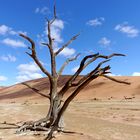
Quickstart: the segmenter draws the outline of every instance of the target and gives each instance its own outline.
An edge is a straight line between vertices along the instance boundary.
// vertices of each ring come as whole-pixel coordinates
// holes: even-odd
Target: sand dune
[[[117,83],[101,77],[93,81],[86,87],[81,91],[77,97],[77,99],[92,99],[96,98],[101,99],[110,99],[108,98],[115,99],[122,99],[125,97],[123,96],[130,97],[134,97],[139,100],[140,96],[140,77],[117,77],[119,76],[115,77],[115,78],[126,81],[131,83],[131,85],[126,85]],[[1,100],[18,99],[22,98],[27,99],[42,99],[43,97],[39,95],[32,90],[27,87],[21,83],[9,87],[1,88],[0,91],[0,100],[3,101]],[[47,95],[49,87],[49,83],[48,79],[44,78],[42,78],[40,79],[28,81],[26,83],[31,86],[37,89],[41,92]],[[59,88],[62,87],[69,78],[71,76],[61,76],[58,83]]]

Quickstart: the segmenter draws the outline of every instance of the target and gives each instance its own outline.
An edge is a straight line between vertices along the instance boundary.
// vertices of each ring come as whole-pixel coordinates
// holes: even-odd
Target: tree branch
[[[118,56],[126,56],[124,54],[120,54],[114,53],[108,56],[102,55],[98,54],[100,53],[95,53],[97,54],[89,55],[84,57],[80,64],[80,66],[76,73],[74,75],[72,80],[74,81],[81,72],[90,64],[99,58],[110,59],[111,57]],[[88,60],[89,59],[91,60]]]
[[[124,56],[126,55],[114,53],[108,56],[102,55],[98,54],[100,53],[95,53],[97,54],[88,55],[83,58],[78,69],[72,77],[68,80],[64,86],[60,91],[59,93],[61,96],[62,98],[63,96],[67,90],[73,86],[77,86],[78,84],[78,82],[76,83],[74,83],[74,82],[81,72],[90,64],[96,60],[96,59],[101,58],[107,59],[107,61],[106,60],[101,62],[102,63],[97,64],[99,65],[91,72],[94,73],[102,64],[109,61],[111,57],[116,56]],[[82,82],[82,80],[80,81],[79,82],[80,84]],[[88,77],[85,77],[85,79],[82,79],[84,80]],[[105,74],[107,73],[109,72],[105,72]],[[89,59],[91,60],[88,60]]]
[[[101,75],[104,77],[110,80],[114,81],[118,83],[121,83],[129,85],[132,83],[128,82],[116,79],[107,75]]]
[[[50,51],[50,45],[47,43],[40,43],[43,45],[48,47]]]
[[[75,40],[77,39],[77,37],[81,34],[78,34],[74,36],[65,44],[56,52],[55,51],[55,56],[57,56],[62,50],[63,52],[63,48],[64,49],[68,46]]]
[[[46,70],[38,59],[36,54],[35,45],[34,41],[30,38],[27,36],[23,34],[19,34],[19,35],[31,43],[31,49],[30,47],[31,53],[31,54],[27,52],[26,52],[35,62],[39,67],[43,73],[47,75],[51,83],[51,77],[50,73]]]
[[[71,62],[75,60],[79,57],[80,53],[75,56],[76,57],[69,58],[65,61],[58,72],[59,77],[62,73],[65,67]]]
[[[108,56],[104,55],[100,55],[98,52],[96,56],[96,53],[95,56],[91,56],[92,59],[85,63],[85,61],[83,60],[85,64],[84,67],[84,68],[88,66],[89,64],[93,62],[99,58],[109,59],[115,56],[126,56],[123,54],[114,53]],[[90,56],[90,55],[89,54],[89,56]]]
[[[93,70],[82,78],[76,83],[72,83],[71,86],[73,87],[74,86],[78,86],[79,85],[89,78],[90,76],[95,74],[102,70],[102,68],[100,68],[102,65],[103,64],[111,60],[109,59],[110,60],[106,60],[99,63],[94,70]],[[110,69],[110,66],[107,66],[108,70]],[[105,74],[109,72],[104,72]]]
[[[54,7],[53,11],[54,17],[50,22],[50,24],[54,24],[52,23],[57,19],[56,10],[56,2],[54,0]]]
[[[50,95],[48,94],[49,95],[42,94],[44,93],[39,92],[39,90],[33,87],[32,87],[26,83],[24,82],[22,83],[20,83],[26,86],[31,89],[38,94],[49,99],[50,99]]]

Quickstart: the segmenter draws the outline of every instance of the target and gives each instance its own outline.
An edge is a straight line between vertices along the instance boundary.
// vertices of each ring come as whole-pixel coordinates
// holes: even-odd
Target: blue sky
[[[59,19],[58,18],[52,27],[52,34],[55,38],[55,49],[59,48],[62,45],[74,35],[80,32],[82,32],[78,39],[74,42],[58,56],[57,61],[58,70],[63,63],[66,58],[71,57],[78,53],[78,52],[82,53],[81,57],[76,61],[70,64],[65,70],[63,74],[73,74],[77,67],[82,57],[90,53],[94,53],[99,52],[103,54],[108,55],[114,52],[117,53],[123,53],[127,55],[126,57],[115,58],[109,62],[112,68],[111,70],[113,75],[126,75],[133,76],[140,75],[140,13],[140,7],[139,9],[140,1],[138,0],[77,0],[63,0],[57,1],[57,12]],[[27,80],[43,77],[44,76],[29,57],[25,53],[29,44],[25,40],[18,36],[18,33],[22,33],[26,34],[35,40],[37,48],[38,56],[45,67],[50,70],[49,54],[47,48],[40,45],[40,42],[46,41],[46,33],[47,35],[45,17],[51,18],[52,14],[53,6],[53,0],[1,0],[0,3],[0,71],[0,85],[10,85]],[[91,70],[96,63],[85,70],[83,73],[84,74]]]

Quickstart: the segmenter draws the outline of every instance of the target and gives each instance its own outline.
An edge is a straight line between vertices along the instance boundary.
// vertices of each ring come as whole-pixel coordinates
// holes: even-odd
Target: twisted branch
[[[120,83],[121,83],[129,85],[132,83],[128,82],[116,79],[107,75],[101,75],[104,77],[115,82]]]
[[[82,83],[82,80],[86,80],[88,75],[90,74],[90,73],[88,74],[82,79],[78,82],[74,84],[74,83],[76,79],[83,70],[90,64],[96,60],[100,58],[106,59],[108,60],[103,61],[100,63],[98,65],[91,73],[97,73],[96,72],[101,66],[103,64],[109,61],[111,57],[118,56],[124,56],[126,55],[114,53],[108,56],[102,55],[98,54],[100,53],[95,53],[97,54],[88,55],[83,58],[78,69],[72,77],[71,75],[71,77],[66,83],[62,89],[61,89],[59,93],[61,96],[62,98],[63,96],[68,90],[69,89],[74,86],[79,86],[77,85]],[[108,72],[105,72],[106,75]],[[89,59],[91,60],[88,60]]]
[[[36,54],[36,50],[34,41],[29,37],[23,34],[18,34],[25,39],[30,42],[31,45],[32,46],[27,48],[31,50],[31,54],[27,52],[26,52],[35,62],[39,67],[43,73],[47,75],[50,81],[51,81],[51,77],[52,78],[49,72],[47,71],[39,60]]]
[[[49,99],[50,99],[50,95],[48,95],[50,94],[46,95],[42,93],[37,89],[33,87],[32,87],[26,83],[25,82],[21,83],[31,89],[38,94]]]
[[[79,57],[80,53],[75,56],[76,57],[69,58],[65,61],[58,72],[59,77],[62,73],[65,67],[71,62],[75,60]]]
[[[78,34],[74,36],[65,44],[57,51],[55,52],[55,56],[56,56],[68,46],[75,40],[77,39],[77,37],[81,34]]]

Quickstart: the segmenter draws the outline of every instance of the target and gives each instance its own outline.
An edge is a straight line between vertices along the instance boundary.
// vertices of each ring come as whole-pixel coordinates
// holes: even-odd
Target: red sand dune
[[[134,96],[137,100],[137,97],[139,100],[140,96],[140,77],[117,77],[119,76],[115,77],[115,78],[123,80],[131,83],[131,85],[126,85],[117,83],[101,77],[93,81],[86,87],[81,91],[77,97],[79,99],[92,99],[96,98],[103,99],[107,99],[111,97],[113,97],[115,99],[124,99],[124,96],[130,97]],[[21,83],[12,86],[1,88],[0,89],[0,100],[3,101],[1,100],[18,99],[16,98],[21,99],[21,97],[25,99],[42,99],[43,97],[34,92],[32,89],[30,89]],[[40,78],[42,79],[38,79],[25,82],[27,83],[31,86],[46,94],[48,93],[49,86],[49,82],[48,79],[44,78]],[[60,87],[65,84],[65,83],[69,78],[71,76],[61,76],[59,80],[58,85]],[[78,77],[81,78],[81,77],[82,76]]]

